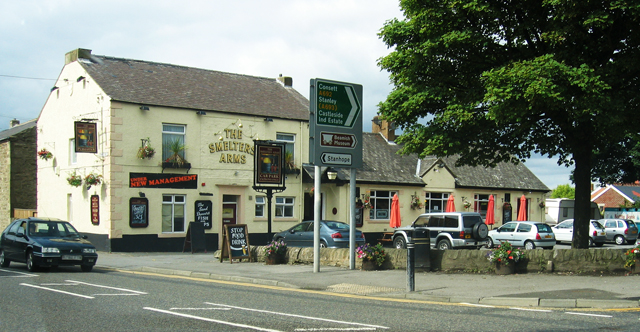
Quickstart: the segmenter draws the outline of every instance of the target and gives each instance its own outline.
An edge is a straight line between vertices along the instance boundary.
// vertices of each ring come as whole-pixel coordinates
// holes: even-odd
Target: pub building
[[[323,168],[320,194],[313,191],[313,168],[309,163],[309,100],[293,89],[291,77],[264,78],[168,64],[98,55],[87,49],[77,49],[65,54],[65,64],[39,116],[37,123],[37,150],[51,151],[52,159],[37,159],[37,216],[67,219],[100,250],[118,252],[183,251],[190,222],[203,223],[207,250],[214,251],[221,245],[223,225],[246,224],[250,243],[256,245],[267,244],[269,228],[274,233],[288,228],[303,220],[313,219],[314,194],[321,195],[322,219],[349,222],[349,169]],[[455,159],[398,155],[393,125],[373,118],[373,133],[363,133],[363,167],[357,170],[357,224],[372,244],[389,231],[389,211],[393,195],[398,193],[403,225],[408,225],[419,213],[443,210],[449,195],[453,194],[458,210],[475,211],[485,215],[489,194],[497,201],[496,213],[497,225],[510,219],[502,210],[506,203],[519,204],[520,195],[526,196],[529,219],[544,221],[544,210],[536,206],[550,190],[523,165],[500,165],[493,169],[455,166]],[[286,189],[273,194],[271,219],[267,215],[267,198],[263,192],[254,190],[254,141],[276,142],[284,146],[283,165]],[[264,167],[277,167],[277,161],[264,158],[259,163]]]

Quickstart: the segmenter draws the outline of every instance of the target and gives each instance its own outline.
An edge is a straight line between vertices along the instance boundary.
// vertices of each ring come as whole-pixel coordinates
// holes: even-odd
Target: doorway
[[[223,195],[222,210],[222,217],[223,225],[233,225],[237,224],[237,207],[239,196],[233,195]]]

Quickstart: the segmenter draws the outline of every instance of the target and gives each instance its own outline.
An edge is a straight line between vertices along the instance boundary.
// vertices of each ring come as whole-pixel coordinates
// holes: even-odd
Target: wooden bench
[[[385,232],[384,234],[383,232],[383,237],[381,239],[377,239],[378,242],[391,242],[392,240],[392,235],[395,233],[389,232]]]

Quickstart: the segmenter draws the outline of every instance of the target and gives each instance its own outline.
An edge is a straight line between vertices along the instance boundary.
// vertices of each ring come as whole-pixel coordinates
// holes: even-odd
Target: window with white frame
[[[186,126],[177,124],[163,124],[162,133],[162,161],[166,160],[171,157],[174,153],[171,147],[174,146],[185,146],[185,142]],[[180,151],[177,153],[183,158],[185,158],[185,154],[184,149]]]
[[[255,199],[255,217],[264,217],[266,216],[265,209],[265,196],[256,196]]]
[[[295,197],[276,197],[275,210],[275,217],[286,218],[294,217],[294,207]]]
[[[376,191],[372,190],[370,193],[370,201],[371,207],[369,216],[371,220],[380,219],[390,219],[390,211],[393,195],[397,193],[396,191]]]
[[[295,147],[295,135],[286,133],[276,133],[276,141],[285,143],[285,167],[291,168],[295,168],[295,158],[294,160],[295,154],[294,155]]]
[[[77,155],[75,147],[75,139],[70,139],[69,142],[69,164],[72,165],[77,163]]]
[[[486,218],[486,215],[488,207],[489,197],[491,195],[485,194],[474,194],[474,212],[476,212],[480,213],[483,219]]]
[[[447,202],[449,197],[449,193],[445,193],[427,192],[425,202],[425,212],[429,213],[430,212],[445,212]]]
[[[166,194],[163,195],[162,212],[162,232],[164,233],[185,232],[186,206],[186,195],[176,195]]]

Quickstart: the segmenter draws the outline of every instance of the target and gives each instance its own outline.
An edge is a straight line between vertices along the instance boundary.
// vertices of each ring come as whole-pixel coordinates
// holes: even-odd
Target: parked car
[[[552,228],[556,238],[557,243],[564,242],[572,242],[573,236],[573,225],[574,219],[567,219],[558,224]],[[600,247],[604,245],[606,238],[604,227],[596,220],[592,219],[591,218],[589,228],[589,246],[596,246]]]
[[[599,222],[604,226],[606,235],[606,242],[614,242],[619,245],[628,244],[634,244],[638,238],[638,229],[634,222],[630,220],[620,219],[600,219]]]
[[[480,214],[472,212],[446,212],[444,213],[426,213],[421,215],[408,226],[397,228],[392,236],[392,240],[395,248],[401,249],[406,248],[406,243],[411,241],[412,234],[416,231],[428,231],[430,242],[430,246],[441,250],[445,250],[455,248],[473,248],[477,249],[488,244],[488,226],[483,222]]]
[[[349,248],[350,225],[339,221],[323,220],[320,223],[320,248]],[[287,230],[277,233],[273,236],[273,240],[283,240],[288,246],[299,247],[313,247],[314,243],[314,220],[304,221],[294,226]],[[364,244],[365,240],[364,234],[360,231],[356,229],[356,246]]]
[[[94,246],[88,241],[86,236],[81,236],[70,223],[58,219],[42,218],[32,218],[14,220],[0,235],[0,266],[8,267],[12,261],[26,263],[27,269],[32,272],[42,268],[56,267],[60,265],[79,265],[84,272],[90,272],[97,261],[98,255]]]
[[[523,247],[526,249],[534,249],[537,247],[541,247],[545,249],[552,249],[556,243],[556,238],[550,226],[542,222],[528,221],[513,221],[505,224],[496,229],[489,231],[489,239],[488,248],[492,248],[494,245],[498,245],[502,242],[508,242],[515,247]]]

